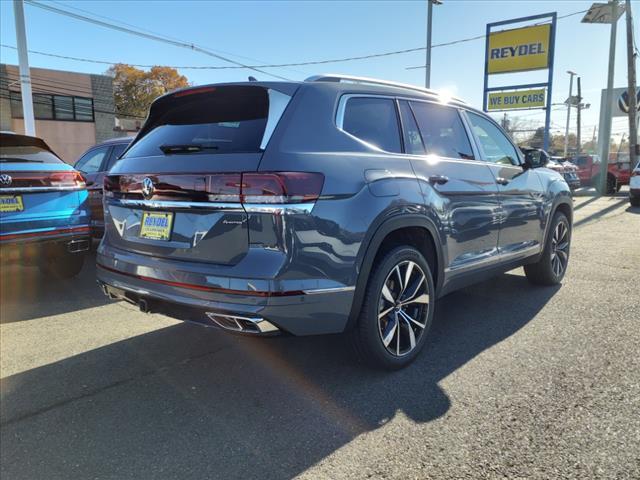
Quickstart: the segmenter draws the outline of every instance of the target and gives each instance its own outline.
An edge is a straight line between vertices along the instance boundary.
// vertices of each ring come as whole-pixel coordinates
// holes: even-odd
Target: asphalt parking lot
[[[431,340],[419,360],[405,370],[392,374],[373,371],[356,364],[343,337],[248,339],[141,313],[130,305],[108,302],[94,283],[95,267],[88,264],[77,280],[52,282],[41,277],[36,269],[4,268],[0,290],[1,479],[78,479],[334,478],[640,478],[640,208],[630,209],[625,190],[615,197],[598,198],[587,195],[575,197],[575,226],[569,270],[561,288],[530,287],[520,269],[450,295],[439,301]]]

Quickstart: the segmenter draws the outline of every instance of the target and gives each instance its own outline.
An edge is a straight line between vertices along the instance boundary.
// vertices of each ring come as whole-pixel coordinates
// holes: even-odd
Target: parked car
[[[578,168],[578,175],[582,186],[596,186],[600,177],[600,169],[601,162],[598,155],[578,155],[573,161]],[[620,190],[621,186],[629,183],[630,171],[628,162],[618,162],[614,156],[611,156],[608,164],[607,183],[607,194],[612,194]]]
[[[71,277],[80,272],[89,246],[89,215],[85,183],[80,173],[62,161],[43,140],[35,137],[2,132],[0,136],[0,259],[3,265],[16,262],[26,265],[38,265],[44,273],[63,278]]]
[[[486,277],[522,266],[532,284],[560,284],[568,264],[573,213],[570,190],[560,174],[541,167],[540,155],[523,156],[505,132],[489,117],[458,99],[448,100],[432,90],[358,77],[320,76],[301,82],[254,82],[221,84],[183,89],[156,99],[137,138],[105,178],[105,233],[97,252],[98,278],[108,296],[138,305],[140,309],[245,334],[287,333],[301,335],[349,332],[362,359],[390,370],[409,364],[424,346],[439,297]]]
[[[631,175],[629,186],[629,196],[630,204],[637,207],[640,206],[640,162],[634,169]]]
[[[92,147],[85,152],[81,156],[74,165],[77,170],[81,172],[86,180],[87,187],[89,194],[89,202],[91,214],[91,228],[92,236],[99,238],[102,237],[104,229],[104,221],[102,201],[102,195],[104,176],[117,160],[131,142],[134,137],[121,137],[108,140]]]

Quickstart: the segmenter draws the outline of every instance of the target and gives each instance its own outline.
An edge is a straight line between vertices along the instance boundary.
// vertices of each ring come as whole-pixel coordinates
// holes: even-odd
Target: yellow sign
[[[548,68],[549,62],[550,34],[551,24],[541,25],[514,29],[491,33],[489,37],[488,49],[486,53],[487,59],[487,70],[489,74],[525,71]]]
[[[144,212],[143,215],[141,224],[140,237],[155,240],[169,240],[171,236],[171,231],[173,220],[173,213],[155,212]]]
[[[487,111],[535,108],[541,107],[545,107],[545,89],[529,89],[527,90],[522,90],[502,92],[490,92],[488,95]]]

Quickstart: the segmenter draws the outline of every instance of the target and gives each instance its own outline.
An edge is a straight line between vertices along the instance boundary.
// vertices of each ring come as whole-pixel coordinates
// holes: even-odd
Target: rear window
[[[262,141],[268,124],[270,97],[269,90],[262,87],[246,86],[225,86],[221,87],[205,87],[182,91],[162,99],[152,106],[149,118],[142,131],[142,136],[125,154],[126,158],[133,157],[166,155],[184,153],[195,154],[204,153],[208,154],[258,152],[262,151]]]
[[[395,103],[392,99],[368,97],[354,97],[347,100],[343,120],[342,129],[354,136],[376,147],[389,152],[401,152],[401,146],[399,129]]]
[[[36,146],[22,146],[0,145],[0,163],[19,162],[52,163],[63,163],[62,160],[57,157],[50,151]]]

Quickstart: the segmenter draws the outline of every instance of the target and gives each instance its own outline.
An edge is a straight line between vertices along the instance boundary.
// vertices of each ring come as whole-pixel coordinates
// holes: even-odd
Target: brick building
[[[108,76],[35,68],[30,68],[31,74],[35,121],[36,135],[44,139],[61,158],[71,164],[89,147],[110,138],[127,134],[116,127],[116,120],[112,78]],[[13,65],[0,64],[0,130],[6,130],[24,134],[24,126],[18,67]]]

